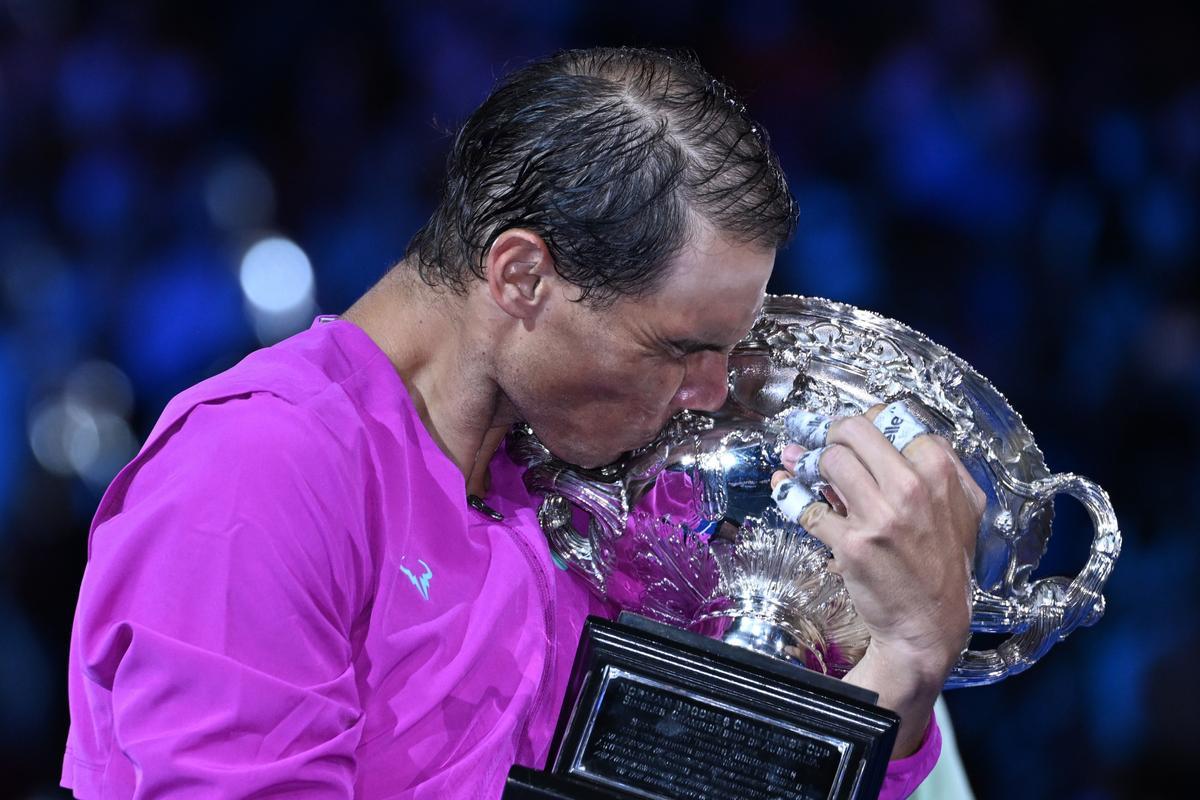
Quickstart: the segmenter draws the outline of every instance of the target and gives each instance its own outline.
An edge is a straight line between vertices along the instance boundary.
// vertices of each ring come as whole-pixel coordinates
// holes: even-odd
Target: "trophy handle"
[[[619,483],[590,480],[563,466],[548,462],[534,465],[525,472],[524,479],[527,489],[544,496],[538,511],[539,523],[549,542],[552,551],[560,556],[571,569],[583,577],[591,589],[601,597],[605,596],[607,566],[613,556],[611,542],[624,532],[628,516],[625,492]],[[580,533],[575,526],[572,517],[572,504],[586,511],[590,517],[587,534]]]
[[[1105,606],[1102,590],[1120,551],[1121,537],[1113,507],[1107,493],[1093,481],[1071,473],[1063,473],[1027,483],[1007,477],[1003,481],[1020,494],[1030,498],[1025,519],[1051,502],[1057,494],[1066,494],[1084,504],[1093,525],[1094,535],[1087,561],[1077,576],[1069,581],[1063,577],[1050,577],[1037,580],[1030,586],[1027,605],[992,595],[974,587],[976,630],[997,629],[1004,620],[1015,633],[993,650],[966,650],[947,680],[946,688],[989,684],[1025,670],[1078,626],[1094,624],[1103,614]]]

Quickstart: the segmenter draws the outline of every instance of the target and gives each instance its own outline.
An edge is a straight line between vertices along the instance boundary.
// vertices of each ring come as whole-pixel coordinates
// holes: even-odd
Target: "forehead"
[[[663,280],[654,292],[638,299],[639,312],[650,316],[670,334],[705,335],[716,340],[744,333],[758,314],[774,264],[775,251],[758,245],[742,243],[705,228],[698,231],[668,266]]]

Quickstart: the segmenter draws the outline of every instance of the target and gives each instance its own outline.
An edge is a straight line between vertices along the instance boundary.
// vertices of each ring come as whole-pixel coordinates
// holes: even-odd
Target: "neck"
[[[445,455],[449,457],[463,475],[468,493],[484,495],[488,487],[487,465],[516,417],[493,377],[492,319],[472,307],[472,294],[460,295],[425,285],[408,264],[402,264],[393,269],[342,316],[365,331],[388,356],[403,381],[423,425]]]

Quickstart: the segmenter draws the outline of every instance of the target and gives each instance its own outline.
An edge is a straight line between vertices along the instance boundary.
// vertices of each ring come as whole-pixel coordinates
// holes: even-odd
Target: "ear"
[[[544,240],[537,234],[525,229],[515,228],[501,232],[490,248],[484,262],[485,276],[490,294],[495,303],[510,316],[520,319],[531,319],[538,314],[550,293],[549,289],[557,275],[552,257]]]

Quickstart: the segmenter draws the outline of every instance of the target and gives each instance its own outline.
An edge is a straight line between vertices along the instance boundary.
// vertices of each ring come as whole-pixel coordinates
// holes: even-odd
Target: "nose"
[[[709,351],[701,351],[688,356],[684,378],[671,403],[678,410],[690,410],[715,412],[724,405],[728,392],[728,356],[724,353]]]

